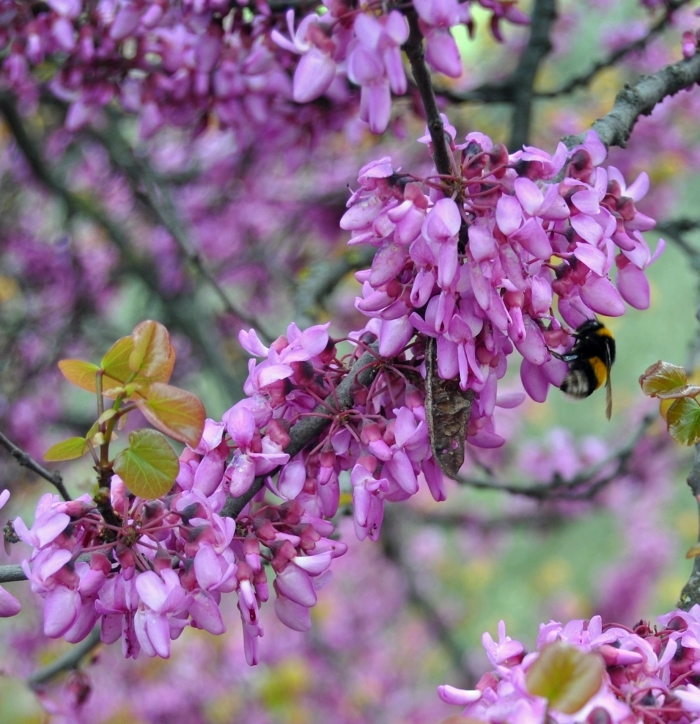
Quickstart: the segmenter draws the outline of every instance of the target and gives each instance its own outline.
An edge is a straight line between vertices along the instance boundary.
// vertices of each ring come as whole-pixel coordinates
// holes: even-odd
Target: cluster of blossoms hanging
[[[491,448],[504,442],[494,429],[494,406],[515,406],[524,395],[497,397],[497,387],[514,347],[522,354],[521,378],[533,399],[544,400],[549,384],[558,384],[568,368],[549,351],[569,349],[573,339],[552,313],[555,294],[562,319],[573,328],[596,312],[613,316],[625,313],[623,299],[638,308],[647,307],[649,291],[643,270],[653,258],[640,232],[654,224],[633,205],[647,190],[645,174],[627,189],[617,170],[600,168],[606,151],[594,133],[569,156],[561,144],[553,157],[531,146],[512,155],[477,132],[455,146],[455,130],[448,126],[457,171],[453,179],[419,179],[394,170],[388,158],[366,165],[340,225],[354,233],[351,243],[368,243],[378,247],[371,269],[357,274],[364,287],[356,306],[371,318],[365,328],[351,335],[355,350],[342,360],[325,324],[302,331],[294,324],[268,348],[253,331],[240,333],[240,343],[251,356],[244,397],[217,422],[207,420],[199,444],[185,447],[173,489],[153,501],[130,494],[117,474],[111,479],[109,516],[87,496],[68,503],[48,494],[41,499],[31,529],[19,517],[14,523],[15,534],[34,549],[24,568],[35,592],[45,597],[45,634],[75,642],[85,637],[99,619],[105,643],[122,638],[124,655],[169,655],[170,644],[188,624],[219,635],[224,629],[219,607],[223,593],[237,593],[249,663],[257,662],[257,639],[263,634],[257,611],[269,597],[266,562],[274,573],[275,609],[281,621],[297,631],[310,628],[310,612],[334,556],[342,555],[346,545],[332,540],[344,473],[351,489],[356,536],[378,540],[385,502],[406,500],[417,492],[422,478],[437,501],[446,499],[441,461],[431,455],[430,414],[425,398],[426,338],[436,338],[436,373],[474,395],[465,438],[472,444]],[[325,420],[308,442],[294,450],[295,427],[310,417]],[[347,374],[363,353],[372,372],[366,385]],[[341,384],[349,385],[350,406],[337,403]],[[617,265],[616,289],[607,275]],[[158,332],[151,321],[136,330]]]
[[[96,3],[79,0],[53,0],[31,3],[1,0],[0,46],[6,49],[1,81],[29,107],[37,103],[41,88],[34,72],[40,66],[48,71],[55,56],[63,60],[47,86],[55,97],[70,104],[65,126],[72,131],[89,124],[111,100],[118,99],[125,110],[139,114],[141,135],[148,138],[165,123],[196,128],[212,113],[222,126],[234,128],[246,140],[259,123],[266,123],[268,139],[278,137],[290,144],[290,128],[319,122],[314,109],[300,112],[299,105],[327,95],[336,110],[354,101],[345,86],[345,77],[362,87],[361,115],[375,133],[386,129],[391,105],[390,91],[401,95],[408,89],[399,51],[409,34],[405,12],[416,12],[427,43],[427,60],[434,69],[453,77],[462,73],[460,54],[449,28],[462,24],[474,29],[468,2],[421,0],[408,10],[377,14],[375,7],[358,8],[341,1],[312,6],[294,30],[295,10],[283,13],[264,2],[187,1],[101,0]],[[498,39],[500,19],[527,24],[527,17],[510,2],[478,0],[492,15],[491,28]],[[301,55],[292,79],[289,74]],[[285,24],[291,37],[284,37]]]
[[[568,350],[573,340],[552,312],[555,296],[560,316],[573,329],[597,313],[615,317],[624,314],[625,302],[641,310],[649,306],[649,286],[643,270],[664,250],[661,241],[653,256],[640,232],[653,228],[655,222],[635,209],[635,203],[646,193],[649,178],[644,173],[628,188],[617,168],[600,168],[607,152],[593,131],[588,134],[585,143],[569,152],[560,143],[553,157],[532,146],[511,155],[482,133],[470,133],[463,144],[455,145],[456,131],[448,124],[455,169],[454,178],[417,178],[394,169],[388,157],[362,168],[358,188],[340,225],[352,233],[351,244],[373,244],[377,249],[371,269],[356,274],[364,289],[356,307],[372,319],[365,329],[377,335],[381,357],[400,355],[416,334],[437,339],[437,369],[442,380],[458,379],[461,390],[475,393],[466,439],[473,444],[490,448],[504,442],[494,431],[493,412],[497,402],[497,382],[506,372],[508,355],[516,348],[522,356],[521,377],[524,388],[534,400],[543,402],[551,385],[560,386],[568,366],[550,353]],[[617,267],[616,287],[609,278],[612,268]]]
[[[700,693],[697,670],[700,665],[700,606],[695,605],[689,612],[678,610],[659,617],[660,629],[641,622],[632,629],[615,624],[602,625],[601,617],[595,616],[590,621],[575,620],[563,625],[556,622],[541,624],[535,651],[527,654],[523,645],[506,635],[504,622],[500,622],[497,643],[487,632],[481,640],[494,670],[481,677],[474,690],[463,690],[448,686],[438,687],[439,696],[447,703],[465,706],[463,714],[471,721],[543,722],[603,724],[631,724],[635,722],[675,722],[689,724],[696,721],[700,710]],[[560,707],[553,698],[532,694],[532,678],[529,674],[543,652],[557,642],[562,642],[582,652],[595,652],[605,666],[595,688],[582,696],[585,703],[571,706],[573,697],[563,695],[565,686],[559,693]],[[582,670],[571,680],[572,688],[582,685]],[[571,672],[559,671],[560,682]]]

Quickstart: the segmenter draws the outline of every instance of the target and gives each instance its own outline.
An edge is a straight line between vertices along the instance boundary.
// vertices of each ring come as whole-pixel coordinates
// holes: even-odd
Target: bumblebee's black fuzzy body
[[[562,360],[568,363],[569,371],[559,389],[576,398],[588,397],[597,389],[605,384],[607,393],[607,401],[606,416],[610,418],[612,406],[610,379],[610,370],[615,360],[616,346],[612,333],[598,320],[588,320],[577,328],[574,334],[576,341],[571,351],[561,356]]]

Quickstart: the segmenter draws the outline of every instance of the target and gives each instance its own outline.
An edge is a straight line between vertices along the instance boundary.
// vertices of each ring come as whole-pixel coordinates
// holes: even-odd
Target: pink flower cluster
[[[247,2],[233,3],[209,0],[187,2],[131,0],[101,0],[96,3],[79,0],[49,0],[42,4],[0,0],[3,23],[0,32],[0,46],[5,49],[1,80],[29,106],[36,104],[42,85],[31,71],[58,56],[62,66],[47,84],[53,95],[70,104],[65,126],[71,131],[90,123],[109,102],[118,98],[125,110],[140,114],[141,136],[148,137],[165,123],[200,128],[211,112],[223,126],[235,128],[246,139],[261,122],[268,126],[268,136],[283,135],[287,144],[291,141],[284,128],[300,121],[296,103],[307,103],[325,94],[335,106],[348,104],[343,74],[362,88],[361,116],[377,134],[387,127],[391,105],[390,93],[404,94],[407,86],[399,49],[409,36],[405,15],[395,10],[378,17],[373,7],[360,11],[340,0],[325,3],[320,14],[312,5],[294,30],[294,10],[287,11],[290,39],[279,33],[285,18],[262,1],[252,9]],[[463,72],[460,55],[449,28],[465,23],[471,28],[469,5],[452,0],[421,0],[414,5],[427,41],[427,60],[435,70],[457,77]],[[497,38],[500,19],[526,24],[528,18],[510,2],[478,0],[493,15],[492,28]],[[302,55],[291,81],[289,70],[295,56]],[[305,120],[313,124],[317,114],[311,113]]]
[[[18,517],[14,522],[15,531],[23,542],[34,547],[30,559],[22,564],[33,591],[44,598],[44,633],[50,637],[62,637],[73,643],[83,640],[99,620],[102,642],[113,643],[121,638],[124,656],[136,658],[142,649],[148,656],[170,657],[170,640],[177,639],[187,625],[220,635],[225,629],[219,606],[224,593],[236,593],[243,627],[246,657],[250,664],[257,663],[257,640],[264,633],[259,620],[259,606],[269,598],[265,562],[275,571],[276,612],[281,621],[295,630],[306,630],[310,627],[309,608],[316,603],[316,587],[322,583],[332,558],[345,552],[346,545],[323,537],[334,532],[332,524],[312,518],[295,502],[243,511],[237,520],[218,515],[227,497],[221,484],[223,464],[219,465],[224,425],[207,422],[207,433],[196,452],[188,449],[183,453],[179,479],[171,494],[162,500],[148,501],[130,496],[118,476],[112,478],[111,502],[122,526],[107,525],[88,495],[67,503],[48,493],[40,499],[31,529]]]
[[[574,620],[565,625],[555,622],[540,625],[536,651],[527,654],[523,645],[506,635],[504,622],[500,621],[497,642],[486,632],[481,641],[494,670],[483,675],[474,690],[462,690],[447,685],[439,687],[438,694],[443,701],[465,707],[463,714],[476,721],[542,722],[546,719],[563,724],[582,722],[590,724],[623,724],[672,722],[686,724],[697,721],[700,710],[700,692],[698,674],[700,670],[700,606],[696,605],[688,612],[678,610],[659,617],[660,629],[641,622],[632,629],[615,624],[603,625],[600,616],[594,616],[590,621]],[[575,714],[565,714],[547,706],[547,700],[528,692],[525,676],[543,648],[556,641],[566,642],[586,652],[594,651],[602,656],[606,669],[599,691]]]
[[[526,389],[534,399],[544,399],[549,384],[556,384],[568,368],[550,355],[550,347],[564,351],[572,341],[551,311],[555,293],[563,320],[573,327],[596,312],[615,315],[624,313],[623,299],[641,309],[648,305],[648,286],[642,270],[653,260],[640,231],[654,224],[634,207],[648,184],[644,174],[628,190],[619,172],[598,167],[605,151],[594,133],[568,157],[562,144],[553,157],[530,146],[512,155],[482,134],[470,134],[464,144],[451,146],[459,172],[451,179],[421,179],[397,173],[386,158],[365,167],[340,225],[354,232],[351,243],[369,243],[378,248],[371,269],[357,273],[364,289],[356,307],[371,319],[364,329],[350,335],[355,349],[341,360],[325,324],[302,331],[293,323],[268,348],[253,330],[239,333],[240,344],[251,356],[243,399],[226,412],[220,423],[208,419],[198,448],[185,448],[175,486],[166,497],[151,502],[129,495],[117,476],[111,482],[112,516],[105,516],[87,496],[67,503],[49,495],[40,500],[31,529],[18,518],[14,530],[34,550],[24,568],[35,592],[45,597],[44,633],[74,642],[83,639],[99,620],[106,643],[122,638],[125,656],[169,656],[170,644],[188,625],[218,634],[225,630],[219,608],[224,592],[237,594],[249,663],[257,662],[257,639],[263,634],[257,611],[269,596],[265,562],[274,573],[275,609],[280,620],[294,630],[308,630],[316,592],[326,579],[331,560],[346,550],[330,538],[341,495],[341,477],[351,486],[356,537],[378,540],[386,501],[403,501],[417,493],[422,479],[438,502],[446,497],[443,475],[431,452],[425,406],[424,337],[436,337],[438,374],[475,393],[466,440],[480,447],[496,447],[504,441],[494,430],[494,406],[513,407],[524,395],[497,396],[497,381],[506,373],[507,357],[516,347],[525,359],[520,372]],[[375,373],[368,387],[355,382],[347,410],[330,404],[352,365],[375,341],[377,346]],[[293,450],[294,427],[310,416],[328,421],[300,451]],[[248,494],[235,520],[222,514],[227,501]],[[617,265],[617,289],[607,275]],[[551,181],[563,170],[563,181]]]
[[[641,310],[649,305],[649,286],[643,271],[664,249],[661,241],[653,257],[640,231],[654,227],[654,221],[636,210],[635,204],[648,189],[648,177],[643,172],[629,188],[616,168],[600,168],[607,151],[592,130],[584,143],[569,153],[561,142],[553,156],[531,146],[511,154],[481,133],[470,133],[463,144],[454,144],[455,129],[446,124],[452,141],[455,174],[449,178],[418,178],[393,168],[390,157],[373,162],[361,169],[358,190],[353,194],[340,226],[352,232],[351,244],[369,244],[378,247],[371,268],[355,275],[364,286],[355,306],[372,319],[366,328],[379,338],[379,354],[388,358],[402,352],[416,333],[437,338],[437,368],[442,379],[459,378],[461,389],[476,392],[467,438],[473,444],[490,448],[504,442],[494,431],[492,414],[497,403],[497,382],[505,374],[508,356],[516,348],[523,357],[520,376],[527,393],[538,402],[545,400],[549,385],[559,386],[568,368],[549,351],[564,352],[573,340],[552,313],[555,295],[562,320],[573,329],[597,313],[612,316],[624,315],[625,302]],[[615,284],[609,279],[614,266],[618,269]],[[513,400],[502,400],[505,406],[518,403]]]

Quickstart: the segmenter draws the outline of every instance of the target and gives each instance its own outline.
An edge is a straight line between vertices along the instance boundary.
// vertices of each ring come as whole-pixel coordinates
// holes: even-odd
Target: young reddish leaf
[[[700,393],[700,386],[691,384],[686,384],[668,391],[656,393],[656,397],[662,400],[673,399],[677,399],[683,397],[697,397]]]
[[[138,398],[134,400],[140,410],[146,418],[153,426],[177,440],[184,442],[194,447],[199,443],[204,425],[206,412],[203,405],[197,396],[179,388],[157,382],[151,385],[145,393],[146,398]]]
[[[51,462],[64,461],[78,458],[83,456],[88,449],[86,439],[82,437],[73,437],[58,443],[50,447],[44,455],[44,461]]]
[[[685,397],[676,400],[667,411],[666,417],[669,433],[677,441],[686,445],[690,445],[694,444],[700,440],[700,406],[695,399]]]
[[[687,381],[687,375],[684,368],[662,361],[660,361],[649,367],[640,377],[639,381],[643,391],[648,396],[657,396],[661,393],[668,393],[686,385]]]
[[[135,327],[132,334],[134,345],[128,361],[131,372],[137,373],[137,378],[155,382],[168,382],[172,374],[176,355],[166,328],[161,324],[152,320],[146,320]]]
[[[526,686],[532,695],[545,697],[552,708],[567,714],[573,714],[582,708],[600,689],[605,668],[603,660],[599,654],[592,652],[585,653],[572,645],[557,641],[543,649],[526,673]]]
[[[96,392],[96,374],[99,370],[99,367],[91,363],[85,361],[73,359],[66,359],[58,362],[58,366],[64,376],[68,381],[82,389],[92,392]]]
[[[131,492],[144,499],[153,500],[165,495],[171,488],[179,471],[179,463],[177,455],[163,435],[154,430],[142,429],[129,434],[129,448],[118,454],[114,461],[114,470],[122,479]]]

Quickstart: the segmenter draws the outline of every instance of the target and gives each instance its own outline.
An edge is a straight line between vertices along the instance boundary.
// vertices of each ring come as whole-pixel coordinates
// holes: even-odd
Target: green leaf
[[[603,660],[599,654],[592,652],[586,653],[571,645],[563,642],[556,642],[544,648],[528,670],[526,676],[526,687],[532,695],[545,697],[552,708],[567,714],[572,714],[580,710],[600,689],[605,668]]]
[[[196,447],[200,440],[204,425],[206,412],[203,405],[197,396],[179,388],[158,382],[155,382],[144,393],[146,398],[135,398],[135,402],[140,411],[153,426],[177,440]]]
[[[99,367],[91,363],[82,360],[72,359],[58,361],[58,367],[66,379],[73,384],[81,388],[90,392],[96,392],[96,374],[99,370]]]
[[[690,445],[694,444],[700,440],[700,406],[696,400],[692,398],[683,397],[674,401],[666,413],[666,419],[670,435],[678,442],[686,445]]]
[[[129,366],[129,357],[134,347],[134,343],[132,337],[123,337],[116,341],[103,358],[101,362],[101,368],[103,371],[103,380],[102,385],[104,394],[109,397],[117,396],[113,393],[113,389],[123,387],[126,382],[131,380],[133,373]]]
[[[152,320],[146,320],[135,327],[132,334],[134,345],[128,361],[130,370],[137,375],[137,379],[143,378],[149,382],[168,382],[172,374],[176,356],[174,348],[171,343],[169,334],[166,328],[161,324]]]
[[[86,439],[82,437],[73,437],[56,444],[49,448],[44,455],[44,460],[48,462],[64,461],[78,458],[83,456],[88,450]]]
[[[163,435],[155,430],[143,429],[129,433],[129,448],[118,454],[114,461],[114,470],[122,479],[131,492],[144,499],[153,500],[165,495],[171,488],[179,471],[179,463],[177,455]]]
[[[669,393],[682,387],[687,384],[687,374],[684,368],[662,361],[660,361],[649,367],[640,377],[639,382],[645,395],[653,397],[659,396],[663,393]]]

